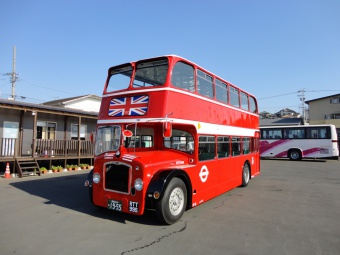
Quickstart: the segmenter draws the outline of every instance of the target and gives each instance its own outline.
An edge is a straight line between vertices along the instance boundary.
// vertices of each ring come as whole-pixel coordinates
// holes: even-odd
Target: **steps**
[[[38,162],[34,159],[18,159],[17,157],[16,161],[16,165],[18,170],[18,174],[21,179],[24,176],[28,176],[32,175],[37,174],[41,175],[40,170],[40,168]]]

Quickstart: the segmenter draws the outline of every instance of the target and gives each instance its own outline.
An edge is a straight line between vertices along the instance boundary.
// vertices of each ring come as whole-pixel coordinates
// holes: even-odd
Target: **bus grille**
[[[122,164],[117,163],[117,164],[110,163],[105,165],[105,189],[112,190],[119,192],[125,193],[129,193],[129,186],[130,188],[129,182],[130,178],[129,177],[130,170],[130,166]]]

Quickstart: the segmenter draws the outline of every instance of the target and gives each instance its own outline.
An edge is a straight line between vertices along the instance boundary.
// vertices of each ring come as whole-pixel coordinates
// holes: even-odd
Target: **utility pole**
[[[15,100],[16,96],[15,91],[15,84],[18,77],[18,74],[16,72],[16,46],[14,46],[13,49],[13,60],[12,71],[11,73],[7,73],[4,75],[10,76],[11,84],[12,82],[12,92],[11,99],[14,100]]]
[[[305,124],[305,97],[304,93],[305,91],[306,90],[302,89],[297,92],[301,94],[298,94],[298,95],[300,98],[301,103],[301,107],[300,107],[302,110],[303,121]]]

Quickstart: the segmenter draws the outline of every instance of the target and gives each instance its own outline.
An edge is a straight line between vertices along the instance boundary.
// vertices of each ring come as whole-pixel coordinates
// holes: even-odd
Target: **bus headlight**
[[[93,182],[97,184],[99,183],[101,178],[99,174],[98,173],[94,173],[96,174],[93,174]]]
[[[135,180],[134,185],[134,186],[137,191],[141,191],[143,187],[143,181],[142,180],[138,178],[138,179]]]

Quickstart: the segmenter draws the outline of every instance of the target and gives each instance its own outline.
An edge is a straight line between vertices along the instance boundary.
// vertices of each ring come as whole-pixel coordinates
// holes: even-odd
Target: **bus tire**
[[[242,170],[242,185],[240,186],[244,187],[248,186],[250,179],[250,168],[248,163],[245,163]]]
[[[179,220],[183,215],[186,208],[187,200],[187,191],[186,187],[184,183],[181,179],[174,177],[170,182],[166,189],[162,198],[156,205],[156,213],[158,218],[161,222],[169,225],[173,224]]]
[[[300,151],[296,149],[293,149],[289,151],[288,154],[289,154],[288,156],[290,160],[295,160],[293,161],[300,160],[302,159],[302,156],[301,151]]]

